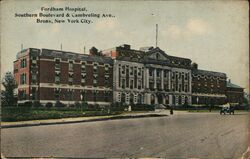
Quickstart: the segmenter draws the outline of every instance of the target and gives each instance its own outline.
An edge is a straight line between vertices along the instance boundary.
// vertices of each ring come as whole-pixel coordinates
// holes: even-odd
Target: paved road
[[[81,123],[56,125],[42,126],[2,129],[2,146],[2,155],[9,157],[64,157],[117,157],[155,157],[178,158],[188,158],[192,157],[205,158],[238,158],[246,150],[247,144],[247,138],[248,114],[225,115],[202,113],[191,113],[189,114],[182,114],[166,117],[130,119]]]

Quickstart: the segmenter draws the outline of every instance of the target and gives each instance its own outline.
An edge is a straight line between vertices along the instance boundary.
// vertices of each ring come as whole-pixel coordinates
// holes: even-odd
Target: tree
[[[103,55],[100,51],[99,52],[97,48],[93,47],[89,50],[90,54],[90,55],[103,56]]]
[[[13,75],[11,72],[7,72],[6,74],[5,72],[5,75],[2,80],[2,85],[4,86],[4,90],[1,93],[1,101],[3,106],[11,106],[16,105],[17,99],[14,94],[14,91],[16,87],[17,89],[17,85]]]

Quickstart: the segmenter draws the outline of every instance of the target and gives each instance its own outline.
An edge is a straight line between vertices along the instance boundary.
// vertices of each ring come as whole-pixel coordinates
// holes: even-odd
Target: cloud
[[[162,33],[166,36],[168,36],[174,39],[181,38],[183,38],[193,36],[201,36],[209,33],[212,31],[212,27],[207,23],[204,21],[200,19],[188,19],[184,25],[171,25],[167,26],[167,29]]]
[[[173,38],[177,38],[181,35],[182,31],[180,27],[176,25],[172,25],[169,27],[168,28],[167,32],[164,33],[168,34]]]
[[[116,20],[112,19],[105,19],[101,20],[100,19],[97,23],[96,21],[95,27],[94,27],[96,31],[97,31],[112,30],[118,27],[119,25],[119,24]]]
[[[211,27],[204,21],[199,19],[192,19],[188,20],[188,21],[186,25],[186,30],[192,33],[199,34],[205,34],[210,32],[211,31]]]

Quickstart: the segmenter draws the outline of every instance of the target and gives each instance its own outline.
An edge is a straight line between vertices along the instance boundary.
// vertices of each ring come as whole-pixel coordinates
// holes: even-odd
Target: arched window
[[[169,104],[169,96],[167,94],[165,97],[165,104]]]
[[[153,95],[151,95],[151,104],[155,104],[155,96]]]
[[[125,103],[126,97],[125,93],[122,93],[121,96],[121,103]]]
[[[185,103],[183,104],[187,105],[188,103],[188,98],[189,97],[185,96]]]
[[[160,57],[159,53],[156,54],[156,59],[158,60]]]
[[[180,95],[178,99],[178,104],[181,105],[182,103],[182,97]]]
[[[172,104],[175,105],[176,103],[176,97],[174,95],[172,99]]]
[[[134,104],[134,96],[131,92],[130,97],[130,104]]]
[[[140,94],[138,94],[137,98],[137,102],[138,104],[142,104],[142,95]]]

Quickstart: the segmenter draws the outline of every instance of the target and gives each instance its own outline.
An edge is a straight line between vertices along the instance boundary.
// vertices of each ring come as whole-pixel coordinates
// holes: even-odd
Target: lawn
[[[10,122],[13,121],[24,121],[31,120],[50,119],[56,119],[74,117],[81,117],[98,116],[115,115],[120,114],[123,112],[115,111],[109,113],[106,111],[83,111],[76,109],[69,108],[59,109],[55,108],[51,109],[39,108],[16,107],[5,107],[7,108],[2,108],[2,121]]]

